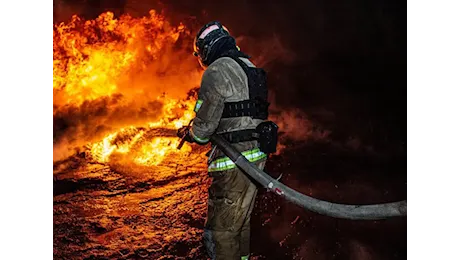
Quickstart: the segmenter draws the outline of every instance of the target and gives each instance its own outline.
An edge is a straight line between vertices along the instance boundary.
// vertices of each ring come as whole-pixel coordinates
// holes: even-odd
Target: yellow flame
[[[140,101],[149,104],[156,95],[164,91],[155,91],[165,84],[169,88],[185,94],[198,83],[202,72],[198,73],[196,61],[187,63],[183,62],[167,66],[176,56],[174,51],[167,52],[178,40],[181,35],[190,35],[184,25],[172,26],[163,16],[152,10],[147,17],[136,18],[126,15],[116,18],[112,12],[103,13],[97,19],[85,21],[74,15],[70,22],[55,25],[53,31],[53,74],[54,103],[56,107],[70,105],[78,109],[82,107],[91,111],[91,104],[85,102],[120,94],[127,99],[126,103],[116,103],[124,109],[129,109]],[[183,100],[169,96],[164,92],[156,98],[163,107],[154,112],[159,114],[158,120],[147,123],[146,127],[141,128],[130,124],[107,135],[100,141],[88,145],[91,156],[97,161],[103,163],[109,162],[114,154],[122,155],[138,165],[158,165],[169,153],[187,153],[192,148],[186,144],[180,152],[176,148],[179,141],[177,137],[156,137],[149,134],[153,128],[176,129],[188,124],[194,116],[194,100]],[[140,71],[150,77],[139,86]],[[163,71],[170,68],[177,70],[165,76]],[[150,94],[141,101],[137,98],[143,98],[146,92]],[[181,69],[185,69],[187,74],[182,73]],[[95,114],[99,115],[95,106]],[[125,125],[121,121],[119,125]]]

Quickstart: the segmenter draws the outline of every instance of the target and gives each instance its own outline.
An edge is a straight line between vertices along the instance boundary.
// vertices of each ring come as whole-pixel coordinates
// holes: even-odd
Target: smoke
[[[153,121],[158,119],[163,105],[160,101],[152,101],[145,104],[127,100],[122,94],[117,94],[112,97],[104,97],[91,101],[85,101],[81,106],[73,105],[62,106],[56,109],[53,119],[54,127],[54,155],[55,160],[59,160],[73,153],[74,149],[102,138],[105,134],[127,125],[140,125],[146,121]]]
[[[277,34],[270,37],[264,37],[256,38],[249,36],[240,36],[236,37],[237,44],[242,46],[242,51],[247,53],[251,56],[251,60],[256,66],[261,67],[265,67],[268,63],[277,61],[277,63],[286,64],[292,63],[295,59],[295,54],[290,50],[284,46],[284,45]]]
[[[331,132],[323,129],[308,118],[307,114],[299,108],[293,107],[289,107],[277,105],[277,98],[285,96],[282,91],[275,91],[283,88],[280,82],[273,84],[269,80],[269,84],[270,116],[270,120],[274,121],[279,126],[280,132],[279,146],[278,153],[280,153],[286,146],[290,142],[325,141]],[[269,65],[274,63],[280,66],[293,64],[296,60],[296,56],[294,51],[290,50],[277,34],[263,37],[238,36],[236,39],[243,52],[248,52],[251,56],[251,60],[256,66],[261,67],[267,70],[268,74],[279,74]],[[298,88],[295,86],[288,86],[292,88]]]
[[[292,109],[276,110],[276,108],[272,112],[270,119],[277,123],[283,134],[285,140],[288,140],[300,142],[304,142],[309,140],[313,140],[317,141],[322,140],[326,140],[330,133],[330,131],[322,129],[317,125],[314,124],[302,110],[294,108]]]
[[[292,143],[299,144],[310,141],[318,142],[325,142],[329,141],[329,136],[331,132],[322,128],[309,119],[306,113],[297,108],[281,108],[274,106],[270,109],[270,115],[269,119],[277,124],[279,128],[279,141],[277,149],[277,154],[279,154]]]
[[[54,0],[53,3],[53,21],[54,23],[58,23],[63,21],[69,19],[72,15],[81,13],[84,9],[84,6],[77,4],[79,3],[69,2],[71,1]]]

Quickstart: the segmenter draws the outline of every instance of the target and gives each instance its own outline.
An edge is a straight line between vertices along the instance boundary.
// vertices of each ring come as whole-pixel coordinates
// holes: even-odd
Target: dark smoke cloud
[[[160,113],[163,105],[160,101],[151,101],[144,106],[140,106],[132,101],[125,103],[122,95],[118,94],[113,97],[104,97],[91,101],[85,101],[81,106],[69,105],[58,108],[53,116],[55,145],[59,145],[62,142],[70,143],[77,142],[81,145],[91,141],[97,140],[109,132],[126,125],[135,125],[156,120],[160,117]]]
[[[257,38],[250,36],[240,36],[236,38],[237,44],[244,46],[244,52],[250,53],[251,60],[256,66],[263,67],[272,62],[276,62],[284,64],[288,64],[292,63],[295,59],[295,53],[284,46],[282,41],[278,35],[274,35],[261,38]]]

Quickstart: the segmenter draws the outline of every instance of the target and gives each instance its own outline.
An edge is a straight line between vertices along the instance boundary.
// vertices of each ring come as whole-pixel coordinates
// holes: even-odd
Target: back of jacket
[[[224,102],[235,102],[249,99],[249,94],[248,79],[243,69],[236,61],[228,57],[222,57],[213,62],[206,70],[203,75],[197,103],[195,108],[196,116],[193,122],[192,129],[192,135],[197,142],[207,142],[209,138],[214,132],[221,133],[249,129],[255,129],[257,125],[264,120],[254,119],[250,117],[221,118],[224,107]],[[251,141],[232,144],[240,152],[257,148],[257,141]],[[239,58],[250,67],[255,67],[247,58]],[[224,156],[222,152],[217,151],[216,157]]]

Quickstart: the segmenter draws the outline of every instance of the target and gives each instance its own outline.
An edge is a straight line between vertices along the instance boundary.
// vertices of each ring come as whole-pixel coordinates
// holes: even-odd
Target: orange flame
[[[178,152],[176,148],[179,140],[175,137],[164,137],[152,135],[152,130],[159,128],[164,129],[176,129],[187,124],[194,115],[193,111],[194,101],[186,98],[186,93],[198,85],[202,73],[186,46],[182,48],[180,38],[184,43],[191,42],[190,34],[182,23],[174,27],[163,16],[152,10],[148,17],[134,18],[128,15],[124,15],[117,19],[111,12],[104,13],[94,20],[84,20],[74,15],[69,23],[62,23],[54,26],[53,35],[53,70],[54,114],[70,106],[77,111],[82,108],[91,110],[91,102],[106,98],[116,98],[116,102],[109,101],[102,112],[94,106],[94,112],[82,117],[81,128],[99,127],[84,125],[87,119],[92,125],[97,123],[119,127],[119,130],[109,132],[101,141],[94,142],[83,133],[78,134],[78,138],[87,138],[90,144],[86,146],[95,160],[104,163],[110,162],[112,154],[123,155],[134,163],[144,165],[158,165],[167,155]],[[188,153],[192,148],[186,144],[180,153]],[[101,117],[105,120],[89,120]],[[127,112],[120,115],[120,111]]]

